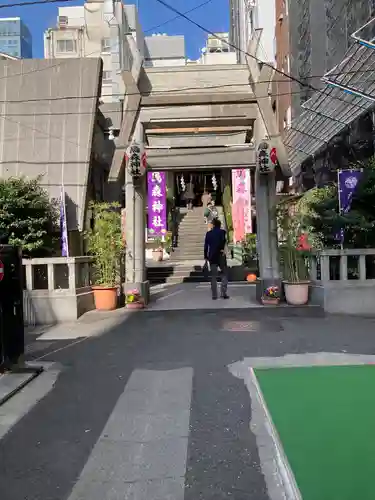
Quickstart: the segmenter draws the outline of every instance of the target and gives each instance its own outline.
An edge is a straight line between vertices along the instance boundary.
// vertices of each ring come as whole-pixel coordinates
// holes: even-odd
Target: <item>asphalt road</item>
[[[132,314],[120,324],[101,336],[93,337],[58,351],[58,343],[48,346],[56,352],[48,356],[48,347],[38,351],[38,346],[29,349],[31,358],[38,352],[43,352],[44,360],[56,362],[62,368],[54,386],[0,441],[0,500],[218,500],[232,498],[236,500],[268,500],[267,484],[261,470],[256,440],[249,426],[251,409],[249,393],[242,380],[232,375],[228,366],[245,359],[263,356],[278,357],[287,354],[325,352],[375,354],[374,320],[342,318],[322,318],[314,308],[305,316],[288,317],[289,311],[280,309],[276,312],[255,309],[225,310],[210,311],[152,311]],[[33,387],[27,389],[30,399]]]

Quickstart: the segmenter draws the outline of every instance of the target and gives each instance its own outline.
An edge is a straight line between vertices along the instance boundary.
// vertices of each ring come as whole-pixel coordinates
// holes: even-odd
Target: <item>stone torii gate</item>
[[[126,215],[126,238],[127,244],[125,289],[135,286],[140,289],[144,297],[148,298],[148,285],[145,274],[145,212],[146,178],[134,180],[124,167],[124,152],[132,141],[144,145],[147,155],[147,168],[155,171],[248,168],[256,169],[256,145],[267,138],[277,149],[278,159],[284,175],[290,175],[285,150],[276,128],[276,122],[268,95],[269,84],[261,83],[267,80],[271,82],[272,71],[266,65],[260,70],[256,61],[249,56],[246,65],[190,65],[179,67],[143,68],[138,58],[132,57],[133,65],[123,74],[127,92],[125,96],[123,122],[111,171],[110,178],[115,181],[125,175]],[[258,236],[260,251],[260,267],[261,287],[279,280],[275,209],[276,186],[275,187],[275,172],[265,175],[256,175],[256,201]],[[249,53],[254,53],[259,37],[250,44]]]

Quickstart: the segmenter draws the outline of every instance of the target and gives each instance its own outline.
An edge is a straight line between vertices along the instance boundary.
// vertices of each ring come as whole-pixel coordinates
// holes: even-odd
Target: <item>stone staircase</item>
[[[173,253],[172,258],[173,261],[199,261],[203,260],[203,253],[204,241],[207,230],[207,226],[204,221],[204,211],[202,207],[199,207],[181,214],[182,219],[179,225],[178,234],[178,245]]]
[[[178,232],[178,246],[175,248],[170,260],[157,264],[148,266],[147,277],[151,284],[167,283],[198,282],[202,282],[207,281],[208,277],[203,272],[202,268],[204,255],[204,241],[207,230],[207,226],[204,221],[204,211],[202,207],[198,207],[191,211],[181,210],[181,219]],[[218,207],[219,217],[223,223],[223,213],[221,207]]]

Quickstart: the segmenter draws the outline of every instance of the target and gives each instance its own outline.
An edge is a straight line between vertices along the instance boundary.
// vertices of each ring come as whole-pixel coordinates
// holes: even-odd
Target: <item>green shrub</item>
[[[113,287],[119,284],[120,268],[124,249],[122,237],[120,205],[117,203],[107,203],[103,202],[97,203],[92,202],[90,206],[92,209],[94,217],[94,227],[85,235],[88,242],[88,249],[90,254],[94,259],[94,280],[96,285],[108,287]]]
[[[24,256],[31,257],[43,257],[51,254],[54,247],[58,225],[58,212],[57,203],[50,200],[47,191],[40,186],[40,177],[30,180],[22,177],[20,178],[0,179],[0,233],[9,244],[21,247]]]

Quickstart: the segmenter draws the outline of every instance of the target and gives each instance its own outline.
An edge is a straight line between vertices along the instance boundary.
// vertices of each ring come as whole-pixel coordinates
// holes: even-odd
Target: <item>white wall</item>
[[[209,65],[226,64],[236,64],[237,62],[237,57],[235,52],[223,52],[221,53],[208,53],[202,54],[201,59],[201,64]]]
[[[99,57],[103,59],[103,71],[107,72],[108,80],[102,84],[103,102],[117,101],[125,91],[124,83],[120,71],[120,44],[125,30],[126,20],[122,4],[118,4],[122,13],[115,14],[112,2],[108,0],[95,2],[86,2],[83,6],[67,7],[59,7],[57,17],[66,16],[68,21],[68,29],[61,29],[55,28],[45,33],[44,40],[45,58]],[[56,40],[69,39],[77,39],[77,52],[56,52]],[[105,37],[111,40],[111,49],[107,52],[102,52],[102,41]],[[112,73],[110,77],[108,72]]]
[[[169,59],[165,58],[167,59],[157,59],[147,60],[144,62],[144,66],[147,67],[161,67],[178,66],[182,66],[186,65],[186,59],[184,58]]]
[[[58,16],[64,16],[68,17],[69,25],[69,26],[74,27],[80,27],[84,26],[85,22],[84,13],[84,7],[82,6],[75,6],[73,7],[59,7],[58,12]]]
[[[255,9],[256,14],[255,17],[255,21],[256,27],[262,29],[261,44],[257,56],[261,59],[268,62],[275,62],[275,52],[274,45],[276,21],[276,9],[275,0],[258,0]]]
[[[261,43],[257,55],[261,60],[269,62],[275,62],[275,55],[274,44],[276,20],[276,9],[275,0],[231,0],[231,22],[235,25],[232,30],[234,31],[235,35],[233,42],[240,50],[237,51],[238,62],[242,63],[246,63],[246,54],[249,41],[253,35],[254,29],[262,29]]]

